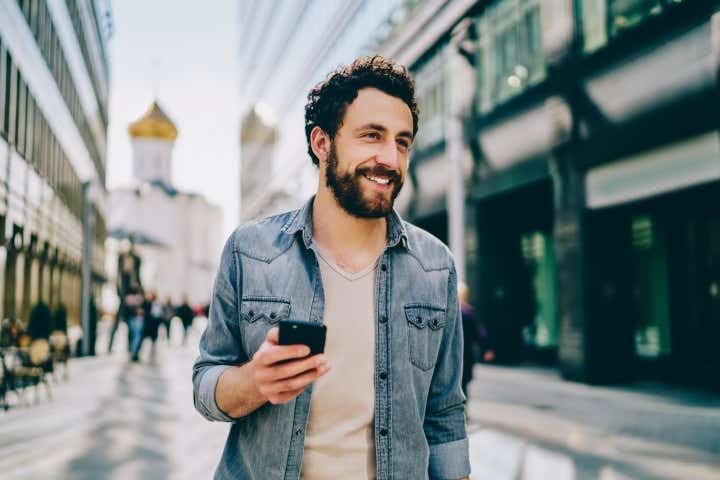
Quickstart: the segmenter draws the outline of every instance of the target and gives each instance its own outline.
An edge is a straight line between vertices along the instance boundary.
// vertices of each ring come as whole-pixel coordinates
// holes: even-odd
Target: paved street
[[[112,356],[102,354],[95,358],[73,360],[70,369],[70,380],[54,385],[52,401],[47,401],[42,389],[38,405],[13,409],[6,413],[0,413],[0,479],[118,479],[188,479],[209,478],[224,444],[228,424],[206,422],[193,410],[190,373],[195,351],[189,347],[159,345],[154,362],[149,359],[149,344],[145,346],[141,365],[126,362],[125,346],[121,340]],[[119,330],[117,339],[125,339],[124,330]],[[176,336],[180,338],[181,330],[177,324]]]
[[[606,480],[641,479],[720,479],[720,401],[719,397],[651,386],[622,389],[598,388],[564,382],[543,370],[477,366],[475,381],[471,384],[470,421],[473,480],[597,479]],[[39,403],[0,413],[0,476],[4,479],[171,479],[210,478],[223,446],[228,425],[204,421],[193,409],[189,375],[196,348],[160,344],[153,361],[147,344],[142,365],[129,364],[121,344],[114,355],[72,360],[69,379],[53,385],[53,399],[49,401],[41,389]],[[198,341],[196,331],[190,346]]]
[[[720,396],[653,384],[619,388],[597,387],[562,381],[556,372],[542,369],[479,366],[475,367],[475,380],[470,385],[468,414],[472,429],[482,427],[470,438],[476,479],[596,479],[609,480],[632,479],[720,479]]]

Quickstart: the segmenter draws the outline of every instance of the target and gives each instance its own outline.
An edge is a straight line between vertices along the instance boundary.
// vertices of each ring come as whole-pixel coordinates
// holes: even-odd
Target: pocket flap
[[[276,323],[280,320],[288,318],[290,313],[290,302],[284,299],[269,297],[251,297],[242,299],[241,308],[241,315],[244,320],[251,323],[255,322],[261,319],[270,323]]]
[[[437,330],[443,328],[446,323],[446,317],[444,309],[430,305],[422,305],[414,304],[405,306],[405,312],[408,322],[420,330],[426,327],[426,326],[433,330]]]

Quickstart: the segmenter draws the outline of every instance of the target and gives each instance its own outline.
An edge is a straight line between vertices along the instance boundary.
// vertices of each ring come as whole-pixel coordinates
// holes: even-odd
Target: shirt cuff
[[[429,477],[432,479],[461,479],[469,476],[470,472],[469,449],[468,437],[459,440],[430,446],[429,467]]]
[[[204,372],[201,378],[198,390],[199,400],[206,417],[212,420],[218,421],[233,422],[235,420],[220,409],[217,405],[215,394],[218,381],[220,377],[226,369],[231,368],[231,365],[218,365],[207,368]]]

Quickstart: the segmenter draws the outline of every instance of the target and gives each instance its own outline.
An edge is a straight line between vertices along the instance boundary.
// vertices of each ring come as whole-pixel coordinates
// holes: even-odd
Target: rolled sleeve
[[[462,356],[463,343],[462,328],[457,290],[456,272],[454,266],[450,270],[448,285],[447,312],[447,322],[427,401],[427,407],[424,422],[424,431],[430,449],[429,476],[434,479],[452,479],[463,478],[469,475],[470,471],[469,453],[465,417],[465,397],[461,388]]]
[[[206,418],[210,420],[230,422],[234,421],[234,419],[221,410],[217,405],[215,394],[218,381],[223,372],[232,366],[227,365],[217,365],[204,369],[198,381],[198,385],[195,395],[195,405],[199,412]]]
[[[222,254],[219,270],[214,284],[207,327],[201,338],[199,346],[200,354],[193,366],[193,394],[195,407],[207,420],[231,422],[235,420],[219,409],[217,405],[215,394],[219,378],[226,369],[247,362],[247,356],[242,347],[237,304],[238,293],[241,289],[240,269],[234,250],[233,234],[227,242]]]
[[[458,479],[467,477],[470,473],[469,450],[469,445],[467,437],[463,439],[441,444],[434,445],[430,446],[429,465],[429,477],[432,479]]]

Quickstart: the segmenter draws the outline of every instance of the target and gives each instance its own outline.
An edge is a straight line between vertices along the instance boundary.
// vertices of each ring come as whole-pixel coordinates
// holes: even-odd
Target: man
[[[144,295],[140,277],[141,265],[141,259],[135,251],[134,240],[131,234],[129,241],[129,247],[118,256],[116,286],[119,302],[119,306],[112,325],[108,345],[108,353],[111,353],[116,332],[121,321],[129,322],[130,315],[127,313],[133,309],[127,308],[126,301],[126,297],[133,292],[138,292],[142,295]],[[128,328],[128,351],[130,351],[132,343],[131,330],[132,329]]]
[[[305,117],[308,151],[319,172],[318,193],[301,209],[238,228],[224,247],[207,325],[193,373],[195,407],[208,419],[233,423],[215,478],[302,479],[377,479],[467,478],[469,471],[468,446],[465,425],[465,398],[461,391],[462,331],[457,295],[457,277],[450,253],[436,238],[401,220],[392,207],[405,179],[418,116],[412,81],[406,69],[378,56],[360,59],[336,71],[309,93]],[[307,346],[278,346],[277,321],[287,319],[324,322],[328,329],[325,354],[310,356]]]
[[[474,363],[480,358],[487,362],[492,361],[494,353],[489,347],[488,335],[487,330],[480,320],[475,317],[474,309],[469,302],[468,286],[462,280],[458,284],[458,294],[461,311],[461,315],[463,326],[463,357],[462,388],[463,392],[467,397],[467,387],[472,379]]]
[[[178,307],[176,311],[176,315],[180,318],[184,331],[182,342],[183,345],[186,345],[188,336],[189,330],[193,323],[195,316],[195,314],[192,308],[189,304],[189,301],[187,295],[183,296],[182,304]]]

